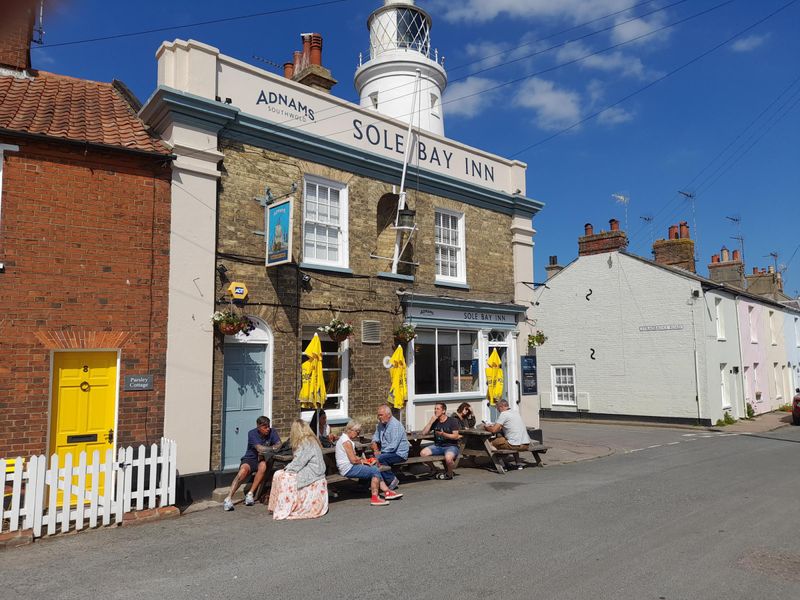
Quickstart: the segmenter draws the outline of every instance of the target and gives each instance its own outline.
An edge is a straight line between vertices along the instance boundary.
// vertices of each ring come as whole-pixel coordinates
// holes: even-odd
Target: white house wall
[[[786,345],[786,360],[789,370],[789,379],[791,382],[791,389],[794,390],[800,387],[800,314],[792,311],[788,311],[784,313],[784,337]]]
[[[588,394],[588,409],[593,413],[694,419],[697,414],[692,314],[694,309],[698,340],[702,340],[702,307],[699,301],[693,306],[688,303],[693,289],[699,289],[699,285],[615,252],[582,257],[548,282],[549,289],[539,288],[537,325],[550,339],[537,351],[540,382],[540,400],[543,408],[558,410],[576,410],[553,404],[551,366],[562,364],[575,365],[577,394]],[[707,378],[701,368],[701,380]]]

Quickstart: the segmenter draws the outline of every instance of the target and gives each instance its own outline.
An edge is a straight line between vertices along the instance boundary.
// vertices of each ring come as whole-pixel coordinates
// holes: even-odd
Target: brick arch
[[[122,331],[113,332],[95,331],[38,331],[33,333],[45,348],[53,350],[66,349],[110,349],[123,347],[133,333]]]

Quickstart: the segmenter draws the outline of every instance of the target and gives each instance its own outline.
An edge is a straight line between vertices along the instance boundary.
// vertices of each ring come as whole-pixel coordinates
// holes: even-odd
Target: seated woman
[[[318,410],[320,411],[315,411],[309,424],[310,429],[318,435],[321,444],[323,448],[328,448],[333,447],[336,441],[336,437],[331,434],[326,415],[325,410]]]
[[[268,508],[273,514],[273,520],[318,518],[328,512],[328,493],[325,475],[326,469],[319,441],[314,433],[302,419],[296,419],[291,426],[290,441],[294,459],[283,469],[274,473]]]
[[[466,402],[462,402],[457,409],[452,415],[452,417],[459,421],[460,429],[470,429],[475,427],[476,422],[476,418],[472,411],[470,404]]]
[[[341,475],[350,478],[370,481],[372,506],[382,506],[389,505],[388,501],[400,498],[403,494],[390,490],[384,481],[378,467],[371,465],[367,459],[360,458],[356,455],[353,440],[361,434],[361,424],[355,421],[349,421],[336,444],[335,456],[338,469]],[[379,489],[383,494],[383,499],[379,495]]]

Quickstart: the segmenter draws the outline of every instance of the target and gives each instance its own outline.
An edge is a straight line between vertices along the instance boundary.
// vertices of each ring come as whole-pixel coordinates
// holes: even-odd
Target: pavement
[[[679,425],[630,421],[595,420],[587,419],[576,420],[558,419],[541,419],[541,425],[544,435],[544,443],[551,447],[543,457],[544,466],[554,466],[601,458],[614,454],[628,452],[634,449],[618,445],[614,440],[617,436],[610,434],[615,429],[621,427],[648,428],[671,430],[682,430],[742,435],[767,433],[790,425],[792,420],[791,413],[776,411],[760,415],[748,420],[741,420],[731,425],[716,427],[689,426]],[[585,424],[597,425],[609,431],[608,443],[597,439],[596,434],[590,438],[581,435],[581,430]]]

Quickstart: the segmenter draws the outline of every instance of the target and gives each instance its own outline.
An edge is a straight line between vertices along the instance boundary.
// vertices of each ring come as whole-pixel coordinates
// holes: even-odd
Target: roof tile
[[[0,128],[20,132],[44,135],[164,154],[169,154],[167,147],[157,138],[152,136],[127,102],[112,84],[73,78],[40,71],[35,78],[26,79],[0,75]]]

